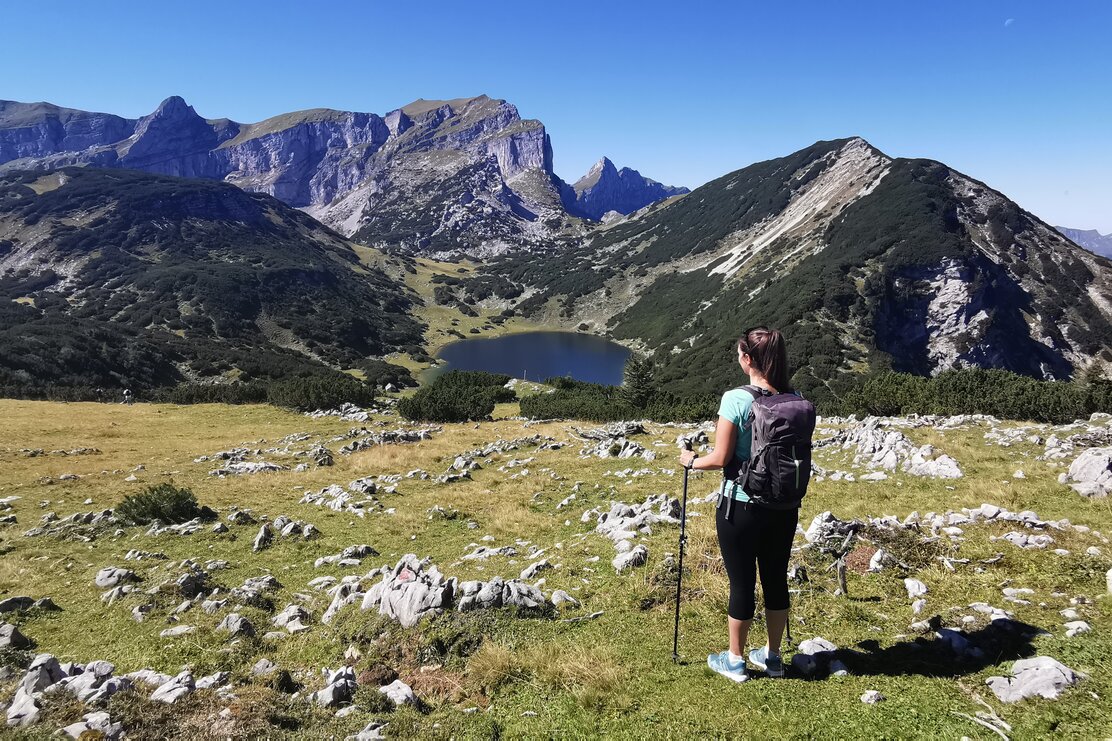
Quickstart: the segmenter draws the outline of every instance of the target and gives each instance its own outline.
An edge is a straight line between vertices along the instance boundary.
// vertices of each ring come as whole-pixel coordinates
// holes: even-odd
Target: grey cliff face
[[[62,152],[77,152],[109,145],[127,138],[134,130],[136,122],[110,114],[87,112],[64,108],[45,103],[26,104],[13,101],[0,101],[0,163],[29,158],[42,158]]]
[[[371,161],[392,134],[386,120],[374,114],[332,112],[334,117],[300,123],[287,128],[248,138],[237,137],[223,144],[214,154],[223,178],[248,190],[267,193],[297,207],[326,204],[357,186],[367,175]]]

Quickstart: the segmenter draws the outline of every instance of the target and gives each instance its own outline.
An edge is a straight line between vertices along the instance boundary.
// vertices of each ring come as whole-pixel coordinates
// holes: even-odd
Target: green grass
[[[727,585],[713,532],[713,504],[692,504],[682,612],[681,665],[670,661],[673,601],[669,582],[659,579],[664,553],[676,551],[678,529],[659,526],[647,540],[651,557],[647,566],[617,577],[609,566],[614,548],[579,520],[584,509],[681,490],[670,447],[676,430],[654,427],[638,441],[661,454],[658,461],[580,460],[567,423],[530,426],[508,420],[448,426],[426,443],[375,448],[311,470],[214,480],[193,457],[241,445],[264,448],[293,431],[331,437],[354,426],[333,418],[316,420],[268,407],[67,404],[2,401],[5,436],[0,453],[0,498],[15,495],[18,524],[0,529],[0,595],[50,596],[64,611],[17,619],[23,632],[61,660],[109,659],[122,671],[148,667],[172,674],[189,663],[198,677],[222,668],[247,683],[233,702],[202,692],[168,710],[134,695],[113,700],[113,714],[133,725],[132,737],[321,737],[354,733],[374,717],[390,721],[389,736],[432,738],[663,737],[996,738],[954,712],[975,713],[983,697],[1022,739],[1057,733],[1069,738],[1100,738],[1112,733],[1112,616],[1104,584],[1112,548],[1085,533],[1053,533],[1070,557],[1026,551],[987,538],[1007,531],[1003,525],[970,526],[958,556],[978,559],[1003,551],[1005,558],[978,574],[963,565],[955,575],[934,564],[914,574],[930,586],[927,613],[961,619],[948,608],[982,600],[1015,612],[1016,618],[1051,632],[1034,640],[1036,650],[1090,676],[1060,700],[1001,705],[984,684],[985,677],[1006,673],[1011,658],[994,656],[988,666],[967,668],[946,663],[899,664],[908,670],[815,681],[793,679],[732,685],[704,669],[705,655],[724,647]],[[460,555],[487,533],[501,546],[521,537],[547,549],[545,556],[562,567],[545,572],[546,590],[566,589],[584,604],[563,617],[604,611],[597,620],[569,624],[545,617],[518,618],[505,611],[445,615],[407,631],[351,606],[329,627],[318,623],[328,598],[304,586],[320,574],[364,573],[407,552],[430,557],[445,573],[463,579],[517,576],[527,558],[460,561]],[[828,508],[842,517],[923,512],[990,503],[1112,531],[1109,500],[1085,500],[1055,481],[1062,468],[1034,460],[1037,448],[986,446],[979,428],[943,432],[908,430],[915,442],[930,442],[959,460],[967,477],[955,482],[912,479],[899,474],[882,483],[817,482],[805,503],[801,523]],[[220,618],[193,609],[182,617],[199,631],[176,639],[161,639],[171,599],[142,624],[131,620],[132,599],[106,607],[92,581],[98,568],[111,564],[135,568],[149,587],[178,572],[167,567],[186,558],[229,560],[232,567],[213,576],[230,588],[251,576],[271,572],[284,586],[273,602],[281,610],[300,591],[311,595],[312,630],[273,645],[250,639],[234,644],[213,630]],[[239,505],[270,518],[285,515],[314,523],[324,535],[310,542],[279,539],[259,555],[250,551],[257,526],[231,526],[231,534],[147,537],[142,526],[87,543],[21,536],[47,511],[67,514],[109,507],[145,486],[164,482],[192,489],[200,503],[222,512]],[[878,651],[895,646],[913,618],[898,573],[849,574],[850,598],[833,597],[833,574],[812,563],[810,580],[795,598],[792,631],[795,641],[818,635],[846,648],[876,640]],[[424,469],[436,475],[461,451],[537,432],[572,442],[561,451],[514,450],[473,473],[474,480],[447,486],[407,479],[382,500],[397,513],[359,519],[298,502],[302,491],[369,475]],[[395,670],[427,704],[424,711],[383,712],[369,688],[361,688],[355,715],[339,720],[248,679],[250,665],[263,656],[290,670],[309,692],[320,686],[320,667],[338,667],[352,644],[359,649],[358,672],[382,665]],[[315,558],[364,542],[381,552],[354,571],[312,567]],[[1092,601],[1077,608],[1093,632],[1066,640],[1059,611],[1079,594]],[[34,732],[43,737],[80,716],[79,705],[58,701]],[[68,449],[98,447],[100,455],[24,457],[21,448]],[[513,479],[496,469],[507,459],[532,456],[529,476]],[[999,591],[1007,585],[1036,589],[1030,606],[1007,604]],[[695,474],[689,495],[701,498],[717,486],[716,475]],[[167,561],[123,562],[131,548],[165,552]],[[458,509],[464,517],[430,521],[425,511],[434,505]],[[657,475],[626,479],[604,474],[629,468],[653,468]],[[878,706],[862,706],[857,697],[870,688],[889,697]],[[250,607],[243,612],[265,633],[268,613]],[[73,472],[82,479],[43,485],[39,478]],[[570,508],[555,510],[577,481],[584,482]],[[843,453],[821,452],[820,465],[838,468]],[[765,629],[758,619],[750,643],[758,645]],[[516,415],[516,404],[504,404],[495,415]],[[213,721],[223,707],[232,707],[232,718]],[[1090,545],[1100,546],[1103,556],[1085,556]],[[138,482],[123,481],[139,463]],[[0,688],[0,699],[15,689],[10,681]],[[1029,478],[1011,479],[1017,467]]]
[[[453,263],[440,262],[424,258],[414,260],[415,273],[406,274],[406,285],[419,295],[425,304],[414,309],[418,320],[425,324],[424,343],[428,353],[433,356],[444,346],[460,339],[452,332],[457,332],[465,338],[483,337],[487,338],[522,332],[551,330],[550,326],[544,325],[518,317],[512,317],[500,323],[491,322],[501,311],[475,306],[476,317],[467,316],[454,306],[437,305],[433,297],[434,285],[431,280],[438,275],[450,275],[454,277],[468,277],[476,274],[476,267],[469,262]],[[387,361],[408,368],[416,378],[420,372],[430,367],[427,363],[420,363],[403,354],[394,354],[386,357]]]

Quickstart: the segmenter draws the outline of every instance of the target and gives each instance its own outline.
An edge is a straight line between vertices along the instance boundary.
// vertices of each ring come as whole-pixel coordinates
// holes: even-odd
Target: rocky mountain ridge
[[[661,381],[679,391],[707,391],[733,372],[730,345],[742,327],[760,322],[788,328],[797,384],[813,396],[838,395],[863,371],[890,368],[924,375],[962,367],[1002,368],[1041,378],[1063,379],[1112,369],[1112,264],[1087,252],[995,190],[939,162],[888,157],[859,137],[828,141],[732,172],[683,196],[604,159],[573,187],[553,175],[551,143],[540,122],[522,120],[513,105],[481,97],[446,101],[419,101],[384,116],[323,110],[304,111],[249,125],[202,118],[180,99],[169,99],[151,115],[135,121],[44,106],[6,105],[0,108],[0,139],[7,172],[19,164],[83,163],[166,171],[273,193],[365,244],[396,251],[452,258],[467,255],[485,260],[473,278],[454,278],[457,289],[487,310],[510,311],[550,325],[594,329],[656,355]],[[14,282],[12,301],[34,298],[34,279],[65,288],[69,261],[51,258],[46,269],[23,269],[36,224],[23,217],[8,229],[18,242],[1,279]],[[341,352],[342,332],[318,348],[266,325],[287,349],[338,367],[420,339],[415,331]],[[624,183],[665,197],[601,225],[573,215],[579,208],[620,206]],[[13,181],[14,203],[57,187],[22,173]],[[192,321],[160,304],[156,317],[172,332]],[[92,215],[82,243],[105,243]],[[131,226],[146,234],[160,221],[150,213]],[[189,180],[157,187],[198,196]],[[408,310],[400,304],[383,316],[401,323]],[[112,285],[110,275],[101,270],[99,289]],[[320,230],[307,216],[299,230]],[[98,175],[110,192],[117,183]],[[60,221],[51,234],[66,237]],[[122,142],[102,143],[124,132]]]
[[[1105,235],[1094,229],[1086,230],[1055,226],[1056,230],[1078,245],[1097,254],[1105,257],[1112,258],[1112,234]]]
[[[535,245],[565,233],[584,233],[590,226],[581,218],[597,208],[581,209],[577,192],[553,173],[551,141],[541,121],[522,119],[514,105],[484,96],[446,100],[419,100],[383,115],[322,109],[286,113],[254,124],[203,118],[179,96],[169,97],[151,114],[137,120],[40,104],[0,101],[0,172],[80,165],[134,169],[165,175],[224,180],[249,191],[265,193],[304,210],[331,227],[366,244],[402,251],[489,254]],[[618,198],[608,200],[606,184],[587,200],[628,213],[672,192],[628,170]]]
[[[1045,378],[1066,378],[1089,369],[1105,373],[1112,364],[1112,263],[1081,249],[998,192],[936,161],[891,158],[858,137],[819,143],[788,156],[756,164],[717,179],[679,199],[654,205],[630,219],[526,261],[508,255],[493,268],[527,289],[517,310],[551,321],[594,327],[653,352],[665,383],[681,390],[710,390],[735,373],[730,346],[744,327],[762,323],[786,328],[797,374],[794,382],[813,395],[836,394],[859,370],[885,368],[930,375],[956,367],[994,367]]]

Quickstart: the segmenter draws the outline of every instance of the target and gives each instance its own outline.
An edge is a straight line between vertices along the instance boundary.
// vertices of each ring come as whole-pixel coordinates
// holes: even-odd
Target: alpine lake
[[[431,380],[442,373],[452,370],[476,370],[507,374],[513,377],[539,382],[552,377],[567,376],[585,382],[614,385],[621,384],[624,365],[630,354],[628,348],[600,336],[564,331],[531,331],[490,338],[468,338],[444,346],[437,355],[441,362],[423,373],[424,380]]]

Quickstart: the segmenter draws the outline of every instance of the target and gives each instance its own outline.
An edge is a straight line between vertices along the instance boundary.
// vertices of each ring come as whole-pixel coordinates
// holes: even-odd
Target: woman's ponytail
[[[739,350],[749,355],[752,365],[768,382],[776,391],[782,393],[792,391],[787,357],[786,344],[782,334],[777,330],[761,326],[747,330],[739,339],[737,344]]]

